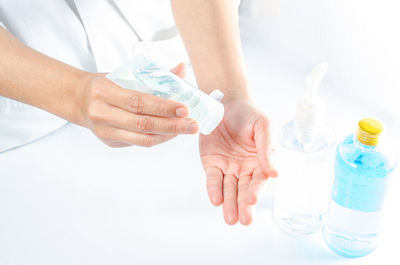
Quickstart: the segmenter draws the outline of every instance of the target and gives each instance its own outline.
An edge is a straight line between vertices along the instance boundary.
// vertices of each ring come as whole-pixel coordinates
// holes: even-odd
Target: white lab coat
[[[41,0],[14,0],[10,1],[0,1],[0,23],[25,44],[42,53],[61,61],[87,71],[96,72],[110,72],[132,56],[134,50],[144,50],[168,68],[180,62],[188,62],[188,58],[185,52],[182,42],[177,33],[170,8],[170,0],[99,0],[95,1],[79,0],[59,0],[55,1]],[[8,150],[23,145],[50,133],[64,125],[66,121],[37,108],[5,98],[0,97],[0,152]]]

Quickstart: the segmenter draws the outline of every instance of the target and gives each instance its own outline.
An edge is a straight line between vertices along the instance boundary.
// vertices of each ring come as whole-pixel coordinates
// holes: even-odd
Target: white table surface
[[[400,264],[400,257],[397,252],[398,240],[400,236],[398,206],[400,194],[396,189],[399,185],[398,175],[393,181],[389,191],[383,216],[382,239],[380,247],[367,257],[356,259],[345,259],[331,252],[325,245],[319,233],[305,238],[291,238],[275,227],[270,216],[271,187],[258,206],[254,223],[249,228],[240,225],[229,226],[224,223],[221,208],[215,208],[208,202],[205,186],[205,179],[199,159],[196,136],[179,137],[168,143],[149,149],[135,147],[122,149],[113,149],[104,145],[86,129],[69,124],[44,138],[20,148],[0,154],[0,265],[42,265],[171,264],[364,264]],[[294,104],[302,92],[304,75],[269,61],[268,55],[258,48],[249,44],[245,46],[250,78],[253,85],[256,101],[278,127],[293,116]],[[373,110],[354,105],[346,99],[334,95],[334,90],[325,89],[321,93],[327,99],[330,109],[330,119],[340,138],[353,132],[359,118],[375,114]]]

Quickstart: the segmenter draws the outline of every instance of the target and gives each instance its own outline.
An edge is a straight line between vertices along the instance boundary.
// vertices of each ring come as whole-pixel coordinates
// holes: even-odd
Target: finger
[[[221,170],[215,167],[209,167],[205,169],[206,177],[206,184],[208,195],[210,201],[213,205],[218,206],[223,202],[223,175]]]
[[[251,208],[248,201],[248,196],[249,184],[251,180],[251,176],[242,176],[239,178],[238,185],[238,206],[239,220],[241,224],[245,225],[249,225],[252,221],[252,213]]]
[[[187,73],[186,65],[183,63],[178,64],[177,66],[170,70],[173,73],[177,75],[183,79],[186,77],[186,71]]]
[[[102,140],[106,142],[118,142],[122,144],[126,144],[131,146],[133,145],[145,147],[151,147],[165,142],[177,136],[175,135],[160,135],[144,134],[133,132],[127,130],[111,127],[106,127],[97,130],[96,135]]]
[[[140,114],[163,117],[176,117],[180,118],[185,117],[189,115],[189,109],[182,103],[175,101],[166,99],[156,96],[132,90],[119,87],[120,86],[113,85],[106,93],[106,99],[108,103],[112,105],[125,110],[136,114]]]
[[[238,186],[237,179],[232,175],[226,175],[225,177],[224,175],[223,186],[223,210],[225,221],[227,224],[231,225],[235,224],[238,220],[237,189],[237,184]]]
[[[263,172],[261,168],[257,168],[253,173],[252,179],[249,186],[248,191],[248,195],[247,199],[249,204],[253,205],[257,203],[268,179],[268,175],[267,175]]]
[[[121,140],[121,142],[131,145],[135,145],[143,147],[151,147],[168,141],[177,136],[175,135],[153,135],[136,133],[124,130],[120,130],[118,133],[119,137]]]
[[[112,141],[102,141],[105,143],[109,146],[115,148],[116,148],[128,147],[133,146],[131,145],[124,143]]]
[[[263,171],[270,177],[277,177],[278,174],[276,170],[273,166],[270,159],[271,150],[270,137],[271,139],[270,133],[269,122],[267,118],[263,116],[259,119],[257,121],[254,126],[254,139],[256,147],[258,158]]]
[[[123,129],[141,133],[160,134],[172,135],[185,134],[196,134],[199,128],[197,122],[188,118],[183,119],[171,118],[164,118],[152,116],[144,115],[139,115],[127,112],[118,108],[111,106],[104,114],[104,122],[111,124],[116,127]]]

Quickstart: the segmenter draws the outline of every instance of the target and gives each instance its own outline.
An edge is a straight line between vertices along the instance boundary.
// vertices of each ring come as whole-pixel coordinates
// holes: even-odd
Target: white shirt
[[[0,23],[21,41],[30,47],[53,58],[87,71],[96,72],[108,72],[113,70],[131,57],[134,50],[143,50],[149,53],[163,65],[170,68],[180,62],[189,62],[181,40],[178,36],[173,19],[169,0],[100,0],[96,1],[78,0],[59,0],[55,1],[41,0],[14,0],[0,2]],[[0,152],[14,148],[30,142],[54,131],[64,125],[66,121],[37,108],[9,99],[0,97]]]

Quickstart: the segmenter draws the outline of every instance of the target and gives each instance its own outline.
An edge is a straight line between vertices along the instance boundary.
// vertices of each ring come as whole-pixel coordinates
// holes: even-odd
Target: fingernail
[[[188,125],[187,132],[190,133],[196,133],[198,131],[198,127],[196,122],[192,122]]]
[[[185,117],[189,114],[188,113],[187,109],[183,107],[180,107],[176,109],[176,116],[179,117]]]

